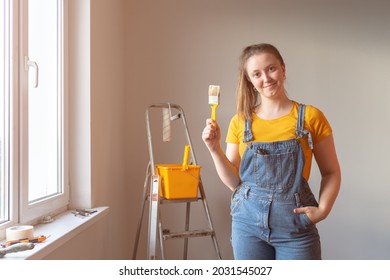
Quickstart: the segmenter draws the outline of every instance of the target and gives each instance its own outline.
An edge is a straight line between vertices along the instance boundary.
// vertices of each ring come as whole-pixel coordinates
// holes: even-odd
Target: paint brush
[[[211,119],[215,121],[216,121],[216,108],[217,108],[219,104],[220,94],[220,86],[218,85],[210,85],[209,88],[209,103],[211,106],[212,113],[211,114]]]

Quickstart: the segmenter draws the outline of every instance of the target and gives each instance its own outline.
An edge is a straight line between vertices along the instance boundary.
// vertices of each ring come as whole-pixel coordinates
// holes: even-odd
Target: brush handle
[[[188,161],[189,157],[190,147],[189,145],[185,145],[183,160],[182,166],[183,170],[187,170],[188,168]]]
[[[218,104],[215,104],[211,105],[211,119],[214,121],[216,121],[216,110],[218,106]]]

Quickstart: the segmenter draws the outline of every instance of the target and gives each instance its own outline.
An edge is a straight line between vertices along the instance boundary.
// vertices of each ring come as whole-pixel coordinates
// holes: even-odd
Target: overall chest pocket
[[[296,169],[296,163],[295,156],[294,152],[290,152],[273,154],[268,154],[264,152],[258,152],[254,154],[254,174],[257,186],[266,188],[279,189],[289,189],[293,185],[295,177]]]

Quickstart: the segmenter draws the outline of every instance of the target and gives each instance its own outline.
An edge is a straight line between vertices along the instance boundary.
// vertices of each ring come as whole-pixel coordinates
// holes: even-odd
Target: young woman
[[[218,174],[223,183],[233,191],[231,204],[232,226],[232,236],[231,240],[235,259],[321,259],[321,246],[316,224],[328,216],[339,192],[341,177],[340,169],[334,145],[331,127],[322,112],[317,108],[290,100],[284,87],[286,68],[282,57],[276,48],[269,44],[256,44],[245,48],[240,57],[240,73],[237,96],[237,113],[231,120],[226,139],[227,144],[225,153],[220,146],[221,132],[217,123],[207,119],[202,138],[210,152]],[[322,175],[318,202],[313,194],[308,184],[313,154]]]

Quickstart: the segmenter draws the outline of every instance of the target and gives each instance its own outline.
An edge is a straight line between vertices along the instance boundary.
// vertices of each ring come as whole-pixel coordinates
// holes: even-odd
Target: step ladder
[[[183,109],[178,104],[165,103],[151,104],[146,110],[146,119],[148,144],[150,160],[147,167],[142,198],[142,203],[135,240],[133,252],[133,259],[136,260],[145,207],[149,200],[148,240],[147,241],[147,256],[149,260],[158,259],[158,243],[160,251],[160,258],[165,260],[164,247],[164,241],[171,239],[184,239],[184,246],[183,259],[186,260],[188,253],[188,239],[195,237],[211,237],[216,254],[216,259],[221,259],[220,253],[212,221],[207,203],[202,181],[199,174],[198,192],[197,196],[189,198],[171,199],[164,198],[161,194],[162,177],[156,173],[156,166],[154,158],[153,150],[152,131],[150,117],[151,111],[155,109],[160,109],[164,120],[168,113],[169,123],[163,124],[169,126],[171,122],[181,119],[183,123],[187,145],[191,156],[193,165],[197,165],[194,152]],[[178,232],[172,232],[168,229],[163,228],[161,216],[161,208],[163,204],[185,204],[186,207],[184,231]],[[206,229],[189,230],[190,226],[190,214],[191,204],[197,202],[201,202],[205,211],[208,225]]]

